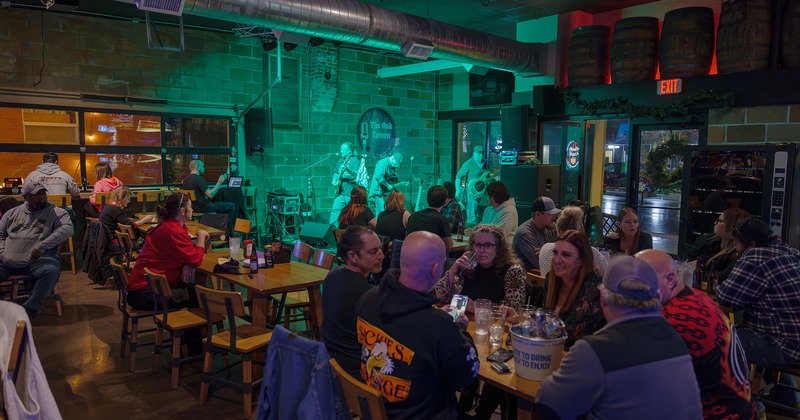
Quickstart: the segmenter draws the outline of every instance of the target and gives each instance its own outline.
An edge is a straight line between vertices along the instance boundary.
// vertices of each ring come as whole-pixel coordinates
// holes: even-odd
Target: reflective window
[[[78,144],[78,121],[77,112],[73,111],[20,108],[6,108],[0,107],[0,131],[3,135],[3,143],[14,144]]]
[[[167,135],[167,146],[204,147],[228,147],[230,139],[230,121],[221,119],[191,118],[165,118],[165,131]]]
[[[130,154],[126,153],[106,154],[86,154],[86,167],[87,181],[90,186],[97,181],[95,174],[95,165],[99,163],[107,163],[111,166],[114,176],[118,178],[126,185],[153,185],[162,184],[161,159],[161,154]]]
[[[228,169],[228,164],[229,160],[227,155],[198,155],[176,154],[168,154],[164,163],[166,168],[167,178],[164,182],[166,184],[180,184],[185,177],[189,175],[189,163],[194,159],[198,159],[204,162],[205,173],[201,175],[210,185],[215,183],[221,174],[225,173]]]
[[[84,114],[85,128],[85,140],[87,146],[111,145],[116,146],[161,146],[161,117],[118,113],[104,113],[88,112]]]
[[[2,174],[3,177],[20,177],[24,178],[38,166],[42,163],[42,159],[43,153],[4,152],[0,154],[0,165],[3,169]],[[81,184],[80,153],[58,153],[59,159],[58,163],[62,170],[71,176],[79,184]]]

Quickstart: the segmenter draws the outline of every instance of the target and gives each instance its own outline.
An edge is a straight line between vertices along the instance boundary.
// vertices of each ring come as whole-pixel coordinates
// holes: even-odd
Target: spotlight
[[[275,38],[262,38],[261,41],[262,48],[264,52],[268,52],[276,48],[277,48],[278,44]]]
[[[316,47],[323,44],[325,42],[324,38],[318,37],[312,37],[309,41],[308,45],[312,47]]]
[[[291,43],[286,43],[285,41],[284,46],[284,50],[287,52],[289,52],[293,50],[297,47],[297,44]]]

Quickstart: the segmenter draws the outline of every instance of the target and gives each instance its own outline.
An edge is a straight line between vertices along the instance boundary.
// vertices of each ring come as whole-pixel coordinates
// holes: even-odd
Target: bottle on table
[[[456,241],[461,242],[463,242],[464,236],[464,227],[462,222],[461,221],[457,221],[457,234]]]
[[[274,268],[273,251],[271,246],[266,246],[264,251],[265,265],[266,268]]]
[[[251,254],[249,258],[250,274],[254,274],[258,272],[258,256],[257,252],[252,252],[251,250]],[[251,247],[252,249],[252,245],[251,243]]]
[[[247,239],[243,241],[244,256],[244,260],[245,259],[249,260],[254,250],[254,245],[252,240]]]
[[[707,293],[711,294],[715,294],[715,290],[718,282],[718,276],[715,265],[717,261],[712,261],[707,278]]]
[[[699,258],[696,262],[695,270],[694,270],[692,287],[697,288],[702,290],[703,286],[702,285],[703,270],[704,264]]]

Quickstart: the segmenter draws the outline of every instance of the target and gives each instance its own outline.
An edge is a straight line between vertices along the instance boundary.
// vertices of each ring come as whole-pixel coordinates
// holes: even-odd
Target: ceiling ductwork
[[[542,44],[528,44],[412,15],[349,0],[185,0],[184,14],[232,22],[247,26],[258,26],[366,46],[378,49],[401,53],[402,47],[409,42],[433,46],[430,57],[509,71],[515,73],[545,73],[539,57],[544,57],[546,46]]]

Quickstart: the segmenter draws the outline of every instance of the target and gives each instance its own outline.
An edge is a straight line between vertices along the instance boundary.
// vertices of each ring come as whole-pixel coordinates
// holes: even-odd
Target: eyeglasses
[[[475,242],[474,244],[473,242],[473,248],[477,250],[478,249],[491,249],[495,248],[497,244],[493,242],[487,242],[483,243],[479,242]]]
[[[714,221],[714,223],[715,225],[721,223],[725,223],[725,220],[723,219],[718,219]]]

